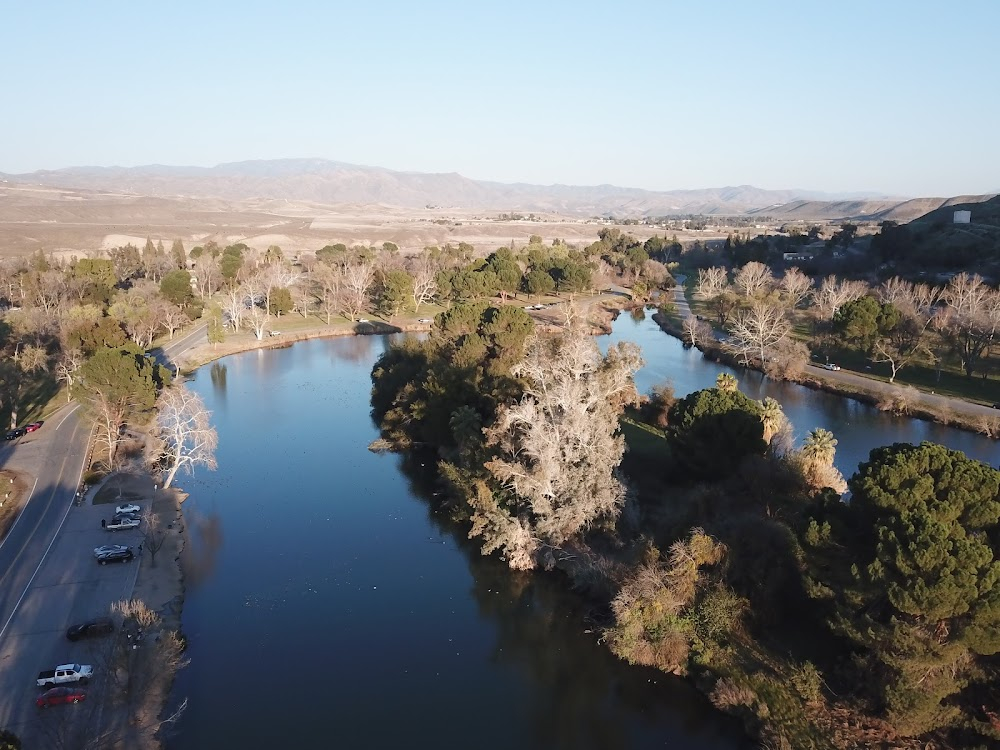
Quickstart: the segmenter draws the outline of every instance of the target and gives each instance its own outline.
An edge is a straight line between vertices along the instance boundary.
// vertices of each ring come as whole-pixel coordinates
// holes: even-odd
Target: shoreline
[[[1000,414],[997,415],[998,430],[994,432],[985,431],[977,421],[989,418],[960,412],[957,407],[949,407],[946,413],[918,401],[904,410],[880,410],[893,414],[935,423],[972,433],[994,440],[1000,439]],[[782,381],[853,400],[879,409],[879,395],[874,392],[804,376],[800,379],[791,379]],[[763,373],[760,368],[741,365],[719,348],[707,348],[702,345],[694,345],[706,359],[737,369],[745,369]],[[657,312],[652,315],[652,319],[663,332],[683,342],[682,332],[663,313]],[[972,406],[980,405],[959,399],[949,399],[954,403]],[[925,392],[913,388],[921,399]],[[907,386],[894,386],[901,391]]]

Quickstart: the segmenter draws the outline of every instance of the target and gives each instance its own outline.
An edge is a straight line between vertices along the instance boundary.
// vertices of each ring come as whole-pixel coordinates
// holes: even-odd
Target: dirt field
[[[531,235],[539,235],[547,242],[557,238],[582,246],[595,240],[604,223],[552,214],[541,215],[534,221],[497,221],[497,213],[471,210],[407,209],[381,205],[327,205],[291,201],[263,200],[234,203],[213,199],[157,198],[79,190],[21,186],[0,182],[0,256],[31,254],[38,250],[82,257],[130,242],[142,247],[147,237],[169,244],[179,237],[188,249],[211,238],[223,245],[241,242],[263,249],[277,243],[287,255],[316,250],[331,243],[357,244],[395,242],[403,251],[416,252],[427,246],[467,242],[485,253],[512,242],[524,245]],[[703,231],[677,234],[682,241],[724,238],[726,232]],[[643,239],[655,233],[653,227],[631,226],[622,228]]]

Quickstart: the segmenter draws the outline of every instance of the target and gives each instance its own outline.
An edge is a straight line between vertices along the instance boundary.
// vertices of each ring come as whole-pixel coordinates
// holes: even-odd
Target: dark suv
[[[96,556],[98,563],[104,565],[113,562],[128,562],[133,559],[134,554],[131,548],[127,547],[124,549],[109,551]]]
[[[5,435],[5,440],[13,440],[26,434],[25,428],[21,427],[8,431]]]
[[[75,641],[86,638],[98,637],[110,634],[114,629],[113,621],[109,618],[100,618],[72,626],[66,631],[66,637],[71,641]]]

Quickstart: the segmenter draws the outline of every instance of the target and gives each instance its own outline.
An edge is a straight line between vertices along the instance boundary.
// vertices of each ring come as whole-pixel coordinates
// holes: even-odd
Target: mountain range
[[[9,181],[47,186],[131,193],[143,196],[217,198],[228,200],[282,199],[330,204],[378,204],[413,208],[424,207],[555,213],[579,215],[628,217],[703,214],[737,215],[755,211],[767,213],[767,209],[795,201],[818,202],[879,197],[872,193],[828,194],[806,190],[767,190],[747,185],[689,190],[653,191],[609,185],[590,186],[511,184],[470,179],[456,173],[415,173],[316,159],[249,160],[210,167],[185,167],[154,165],[135,167],[77,167],[1,176]]]

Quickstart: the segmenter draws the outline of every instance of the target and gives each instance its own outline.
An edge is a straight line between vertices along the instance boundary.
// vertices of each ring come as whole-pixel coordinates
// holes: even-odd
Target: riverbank
[[[888,386],[878,381],[850,383],[817,374],[804,375],[788,381],[812,389],[851,399],[891,413],[932,422],[978,434],[994,439],[1000,439],[1000,412],[987,409],[977,404],[933,394],[927,394],[909,386]],[[718,341],[700,342],[695,346],[707,359],[739,369],[761,369],[741,364],[735,356],[726,351]],[[651,317],[661,330],[683,342],[684,336],[679,323],[660,311]],[[865,381],[863,377],[854,375],[856,381]]]
[[[410,319],[396,322],[370,320],[327,324],[320,320],[307,321],[295,320],[295,329],[285,332],[270,332],[259,340],[252,332],[227,333],[226,340],[219,344],[203,343],[188,350],[177,364],[182,373],[188,374],[204,365],[230,355],[254,350],[284,348],[300,341],[358,335],[389,335],[399,333],[429,333],[433,323]],[[586,315],[595,335],[608,333],[616,310],[630,303],[630,299],[614,292],[570,300],[558,299],[545,309],[532,312],[531,316],[538,332],[555,332],[560,330],[570,303],[574,304],[581,313]],[[498,300],[490,300],[496,305],[505,304]],[[521,304],[516,300],[506,304]]]

